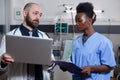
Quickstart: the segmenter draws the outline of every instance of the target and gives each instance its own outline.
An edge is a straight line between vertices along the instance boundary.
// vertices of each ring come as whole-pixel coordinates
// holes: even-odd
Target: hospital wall
[[[95,11],[96,10],[104,10],[104,12],[99,14],[98,12],[97,16],[98,14],[97,19],[98,17],[96,24],[108,24],[106,25],[113,24],[120,24],[119,21],[120,23],[120,15],[119,17],[120,9],[119,11],[120,5],[119,6],[120,1],[118,0],[102,0],[98,1],[94,0],[73,0],[75,1],[69,0],[51,0],[51,2],[50,2],[47,0],[12,0],[8,1],[10,0],[5,0],[7,5],[8,2],[10,4],[5,6],[10,10],[5,11],[7,12],[5,13],[9,13],[10,19],[9,24],[12,25],[19,24],[21,23],[23,19],[22,14],[22,10],[24,6],[27,2],[36,2],[41,5],[43,11],[43,15],[41,21],[40,25],[41,24],[53,24],[58,21],[59,18],[62,18],[62,21],[69,22],[71,25],[71,15],[63,12],[65,9],[65,7],[63,7],[63,3],[64,4],[73,8],[73,10],[75,10],[77,5],[78,5],[79,2],[88,1],[94,4]],[[16,11],[20,11],[21,14],[18,16],[16,16]],[[110,20],[111,22],[111,23],[109,22]]]
[[[38,28],[43,31],[47,32],[50,37],[53,38],[54,42],[54,50],[60,50],[60,55],[61,57],[56,59],[61,59],[62,55],[64,51],[64,47],[63,42],[67,40],[72,40],[76,37],[82,34],[75,30],[73,30],[73,27],[75,27],[75,22],[76,21],[72,22],[72,18],[74,19],[75,13],[73,13],[73,18],[72,15],[69,13],[65,13],[65,7],[62,5],[64,4],[73,8],[74,11],[75,9],[75,8],[79,2],[88,1],[93,3],[95,7],[96,10],[104,10],[104,12],[102,13],[97,13],[97,20],[94,25],[97,31],[108,37],[113,43],[115,55],[117,54],[117,49],[120,45],[120,15],[119,17],[120,9],[120,4],[119,6],[120,0],[82,0],[73,0],[75,1],[69,0],[0,0],[0,11],[1,9],[0,16],[0,33],[3,34],[11,30],[22,23],[23,21],[22,10],[24,5],[28,2],[36,2],[41,5],[43,11],[43,15],[42,17]],[[59,68],[60,67],[55,67],[54,72],[54,80],[71,80],[71,75],[70,73],[66,72],[63,73]],[[64,33],[55,33],[55,25],[57,22],[66,23],[68,23],[68,32]],[[15,14],[20,11],[20,15]],[[49,2],[50,1],[52,2]]]

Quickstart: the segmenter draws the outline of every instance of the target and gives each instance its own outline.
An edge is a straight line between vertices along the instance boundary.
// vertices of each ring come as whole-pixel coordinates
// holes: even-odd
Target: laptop
[[[8,53],[14,58],[15,62],[23,63],[38,64],[42,64],[47,65],[49,64],[51,60],[52,46],[53,39],[49,38],[51,39],[45,39],[37,37],[23,36],[10,35],[6,35],[6,52]]]

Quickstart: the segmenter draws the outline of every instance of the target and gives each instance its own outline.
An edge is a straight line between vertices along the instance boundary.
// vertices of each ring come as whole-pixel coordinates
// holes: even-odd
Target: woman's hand
[[[91,67],[89,66],[85,66],[84,68],[83,66],[81,73],[85,76],[89,76],[91,72]]]

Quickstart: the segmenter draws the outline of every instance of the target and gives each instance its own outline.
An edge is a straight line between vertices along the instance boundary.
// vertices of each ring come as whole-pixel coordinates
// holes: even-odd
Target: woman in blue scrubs
[[[96,19],[96,15],[94,11],[93,10],[94,8],[92,4],[88,2],[83,2],[85,3],[81,3],[76,7],[77,13],[75,17],[76,25],[79,31],[83,31],[83,35],[75,39],[73,43],[73,47],[71,59],[73,61],[71,62],[82,68],[81,75],[75,74],[73,74],[73,80],[110,80],[110,72],[116,64],[114,57],[114,55],[112,43],[110,40],[103,35],[95,31],[93,27],[93,24]]]

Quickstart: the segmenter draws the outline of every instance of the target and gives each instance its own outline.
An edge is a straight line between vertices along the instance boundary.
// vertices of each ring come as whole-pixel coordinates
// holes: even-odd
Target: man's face
[[[29,12],[26,17],[26,21],[25,19],[27,25],[31,27],[32,28],[34,28],[38,26],[39,24],[39,20],[38,19],[34,19],[32,20],[29,14]]]
[[[89,20],[91,18],[87,17],[88,16],[84,13],[77,13],[75,17],[76,25],[79,31],[84,31],[88,28],[91,23]]]
[[[41,8],[37,5],[32,5],[31,9],[30,10],[26,12],[25,19],[26,25],[31,26],[29,27],[34,28],[38,26],[39,24],[40,19],[42,15],[42,13]]]

